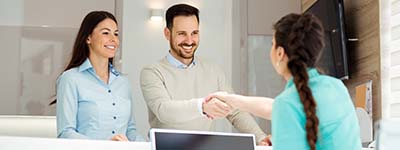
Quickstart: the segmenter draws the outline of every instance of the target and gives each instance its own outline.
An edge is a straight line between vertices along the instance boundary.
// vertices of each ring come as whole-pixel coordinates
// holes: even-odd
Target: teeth
[[[184,49],[190,49],[194,46],[183,46]]]
[[[115,49],[115,46],[110,45],[106,45],[105,47],[111,49]]]

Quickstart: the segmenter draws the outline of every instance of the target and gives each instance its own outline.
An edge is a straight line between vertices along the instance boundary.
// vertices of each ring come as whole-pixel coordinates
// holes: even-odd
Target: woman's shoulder
[[[288,102],[290,103],[294,102],[293,99],[299,99],[299,98],[296,87],[294,86],[290,86],[292,87],[289,87],[284,90],[277,96],[275,98],[276,101]]]
[[[118,76],[119,80],[120,80],[124,82],[130,83],[129,80],[128,76],[125,74],[121,74]]]
[[[345,86],[342,80],[326,75],[321,75],[316,78],[312,79],[311,78],[310,85],[320,87],[335,87],[341,89],[345,88]]]
[[[71,78],[75,78],[73,77],[78,76],[79,72],[77,67],[73,68],[72,68],[61,73],[59,77],[59,79],[62,78],[68,78],[66,79]]]

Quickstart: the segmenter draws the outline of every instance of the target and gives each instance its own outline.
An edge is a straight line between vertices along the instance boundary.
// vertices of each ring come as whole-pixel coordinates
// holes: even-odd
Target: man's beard
[[[193,58],[195,53],[197,49],[197,44],[194,43],[190,44],[182,43],[177,45],[179,46],[175,47],[172,42],[170,42],[170,46],[172,50],[173,51],[180,57],[184,58],[185,59],[191,59]],[[181,51],[183,48],[183,46],[192,46],[193,49],[194,47],[192,54],[189,54],[189,57],[187,54],[186,56],[184,52],[183,52],[184,50]],[[181,48],[182,49],[178,49],[180,48]]]

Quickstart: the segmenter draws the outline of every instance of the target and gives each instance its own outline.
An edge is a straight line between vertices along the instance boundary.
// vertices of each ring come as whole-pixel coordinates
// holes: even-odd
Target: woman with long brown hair
[[[59,77],[57,81],[57,133],[59,138],[99,139],[101,140],[130,141],[135,141],[137,136],[136,128],[131,106],[132,100],[131,87],[127,78],[123,76],[113,68],[113,58],[117,49],[119,46],[118,27],[116,19],[111,13],[104,11],[93,11],[86,15],[82,23],[74,43],[72,57],[64,72]]]
[[[272,112],[272,143],[275,150],[301,150],[309,149],[313,150],[317,149],[330,150],[361,150],[361,144],[359,127],[354,107],[348,92],[342,81],[319,73],[316,66],[324,45],[324,30],[318,18],[311,14],[289,14],[280,19],[274,26],[274,33],[270,55],[271,61],[277,73],[283,77],[287,82],[284,91],[277,96],[274,100],[269,98],[257,97],[248,97],[220,92],[209,96],[221,99],[232,106],[270,120]]]

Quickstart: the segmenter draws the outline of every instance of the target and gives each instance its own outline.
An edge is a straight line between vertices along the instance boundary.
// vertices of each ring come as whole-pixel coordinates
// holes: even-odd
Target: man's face
[[[173,26],[171,31],[167,28],[164,29],[165,36],[170,43],[171,53],[173,56],[182,62],[185,60],[188,61],[192,61],[195,52],[198,47],[199,41],[199,24],[195,15],[191,16],[178,16],[173,19]]]

